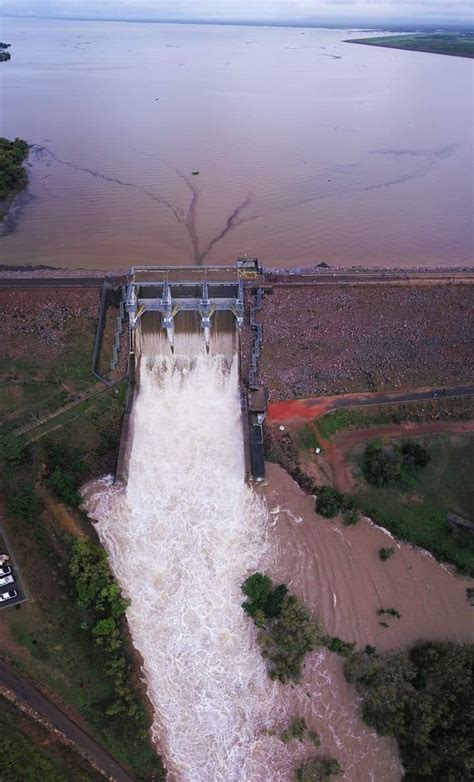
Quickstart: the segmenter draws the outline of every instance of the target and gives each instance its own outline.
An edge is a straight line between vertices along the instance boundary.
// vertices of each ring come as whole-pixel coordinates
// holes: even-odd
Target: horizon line
[[[212,17],[204,18],[173,18],[125,17],[113,18],[109,16],[73,15],[69,16],[61,15],[49,15],[6,13],[0,11],[0,18],[8,19],[33,19],[38,20],[131,23],[234,26],[265,27],[286,27],[311,29],[318,28],[340,29],[350,27],[359,32],[361,28],[370,27],[375,31],[405,31],[410,32],[448,28],[461,31],[474,31],[474,22],[453,20],[435,19],[431,21],[424,21],[418,18],[412,20],[404,18],[380,19],[372,17],[368,17],[361,19],[328,17],[323,19],[312,18],[283,20],[277,19],[217,19]]]

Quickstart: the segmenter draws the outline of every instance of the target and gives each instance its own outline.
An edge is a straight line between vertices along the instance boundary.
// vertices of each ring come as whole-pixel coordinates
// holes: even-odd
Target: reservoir
[[[351,45],[342,39],[358,36],[345,30],[4,19],[1,38],[11,43],[12,61],[1,65],[2,97],[1,136],[25,138],[32,146],[29,192],[20,196],[2,229],[1,254],[3,263],[118,269],[137,263],[200,264],[230,263],[239,255],[258,255],[267,267],[291,267],[315,264],[416,267],[465,265],[472,262],[472,117],[470,107],[473,61],[454,57]]]

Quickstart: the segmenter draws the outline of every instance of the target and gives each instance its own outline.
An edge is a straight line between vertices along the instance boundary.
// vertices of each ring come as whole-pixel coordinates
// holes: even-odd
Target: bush
[[[379,559],[382,561],[387,561],[394,553],[394,549],[393,547],[383,548],[384,547],[380,548],[378,553],[379,555]]]
[[[280,738],[286,744],[293,739],[297,740],[301,742],[305,739],[307,731],[306,723],[304,718],[295,718],[289,727],[282,731]]]
[[[11,466],[14,466],[20,463],[24,448],[22,441],[13,433],[0,434],[0,463]]]
[[[7,506],[8,512],[12,515],[20,518],[28,522],[33,522],[40,512],[40,503],[33,486],[30,484],[25,484],[7,493]]]
[[[387,615],[395,617],[400,619],[401,615],[397,610],[393,608],[388,608],[390,609],[378,609],[377,611],[377,615]]]
[[[296,772],[296,778],[297,782],[329,782],[331,776],[337,776],[342,774],[343,770],[336,759],[322,756],[306,759]]]
[[[419,443],[412,441],[407,441],[402,444],[401,451],[403,463],[408,468],[422,468],[428,465],[430,461],[430,456],[427,450]]]
[[[54,492],[64,503],[73,508],[77,508],[81,503],[81,495],[76,491],[75,481],[72,475],[63,471],[61,467],[55,467],[48,479],[48,485]]]
[[[324,643],[329,650],[330,651],[347,657],[351,655],[356,645],[355,642],[348,642],[336,637],[327,636],[324,640]]]
[[[288,590],[285,584],[274,587],[271,579],[263,574],[256,572],[245,580],[242,589],[249,599],[243,605],[244,610],[250,615],[254,617],[261,612],[265,618],[271,618],[279,616],[281,612],[285,596]]]
[[[323,486],[318,490],[315,508],[317,513],[327,518],[331,518],[341,513],[350,513],[355,511],[355,504],[353,499],[348,495],[343,494],[336,489],[330,486]],[[349,523],[355,523],[354,521]]]
[[[364,478],[373,485],[381,487],[399,481],[401,477],[401,460],[397,452],[388,452],[382,448],[380,444],[374,441],[368,445],[365,451],[362,468]]]

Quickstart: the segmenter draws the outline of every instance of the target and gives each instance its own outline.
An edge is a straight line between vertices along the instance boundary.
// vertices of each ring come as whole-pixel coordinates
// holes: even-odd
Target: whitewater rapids
[[[126,488],[106,480],[90,485],[85,492],[86,507],[109,554],[113,572],[130,603],[127,616],[134,644],[142,656],[147,690],[154,712],[152,734],[164,756],[171,779],[187,782],[284,782],[290,778],[288,750],[268,732],[285,721],[278,696],[279,685],[270,682],[256,642],[254,627],[242,610],[241,584],[249,572],[269,567],[272,557],[267,531],[269,520],[266,506],[244,482],[244,462],[237,357],[231,336],[207,356],[201,337],[186,336],[173,357],[158,333],[142,342],[140,366],[139,392],[134,404],[129,479]]]

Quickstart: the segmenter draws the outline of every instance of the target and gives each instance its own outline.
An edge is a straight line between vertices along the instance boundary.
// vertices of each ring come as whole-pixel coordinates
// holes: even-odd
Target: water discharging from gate
[[[271,554],[267,536],[267,509],[245,483],[238,377],[237,335],[233,326],[218,312],[208,356],[193,313],[177,319],[174,357],[155,314],[145,314],[139,336],[140,357],[139,390],[133,413],[133,439],[127,488],[102,482],[86,491],[86,504],[110,557],[113,571],[130,603],[127,615],[135,647],[143,656],[148,694],[155,712],[153,733],[165,755],[172,779],[188,782],[283,782],[291,777],[287,748],[265,732],[283,715],[278,715],[277,685],[270,682],[254,638],[252,626],[242,610],[240,585],[248,572],[268,566]]]

